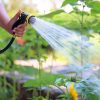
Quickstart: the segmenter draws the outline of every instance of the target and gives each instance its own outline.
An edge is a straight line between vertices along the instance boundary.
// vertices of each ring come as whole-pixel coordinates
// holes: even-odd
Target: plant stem
[[[81,19],[81,24],[80,22],[81,26],[81,45],[80,50],[81,62],[81,66],[85,65],[84,64],[84,60],[83,49],[83,39],[82,39],[84,32],[84,24],[83,26],[84,22],[84,11],[83,13],[85,5],[83,4],[82,7],[83,7]],[[84,0],[83,1],[84,4]]]
[[[15,75],[11,78],[13,78],[13,100],[16,100],[16,91],[17,93],[16,88],[16,76],[14,72],[13,74]],[[13,73],[15,70],[15,66],[13,66]]]
[[[42,67],[41,57],[40,50],[41,48],[39,43],[40,39],[38,33],[36,36],[37,41],[36,44],[37,48],[36,46],[37,52],[37,59],[39,64],[38,75],[39,80],[41,80],[41,71]],[[41,81],[40,82],[40,94],[39,94],[41,97]]]

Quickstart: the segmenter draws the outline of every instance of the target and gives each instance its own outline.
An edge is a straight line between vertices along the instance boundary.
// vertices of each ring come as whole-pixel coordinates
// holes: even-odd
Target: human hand
[[[21,10],[19,10],[15,16],[8,22],[7,27],[8,32],[9,32],[13,35],[18,37],[22,37],[26,30],[26,28],[27,24],[25,23],[18,26],[12,30],[12,27],[13,25],[17,20],[21,14]]]

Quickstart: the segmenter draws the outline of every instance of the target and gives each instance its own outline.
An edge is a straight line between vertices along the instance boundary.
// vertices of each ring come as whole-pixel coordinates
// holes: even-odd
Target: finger
[[[16,28],[15,27],[15,31],[16,29],[21,30],[23,31],[26,30],[26,26],[20,26]]]
[[[16,28],[21,28],[25,27],[26,29],[27,23],[25,23],[20,25]]]
[[[25,31],[26,31],[26,28],[24,27],[22,28],[17,28],[14,30],[18,31],[22,31],[20,32]]]
[[[20,33],[15,33],[16,36],[23,36],[23,33],[22,33],[18,32]]]
[[[17,28],[12,31],[17,33],[18,32],[25,32],[27,31],[23,28],[24,29]]]
[[[25,25],[26,27],[27,23],[28,22],[23,22],[25,23],[18,25],[20,26],[21,25]]]
[[[19,34],[17,35],[23,35],[24,33],[24,31],[20,31],[16,30],[18,31],[14,30],[13,31],[14,35],[17,34],[15,35]]]
[[[18,31],[20,32],[16,31],[18,32],[16,32],[15,30],[15,34],[20,34],[21,35],[25,33],[23,32]]]
[[[19,17],[21,14],[21,10],[19,10],[16,14],[11,20],[16,21]]]
[[[20,33],[15,33],[15,36],[20,37],[24,36],[23,35],[23,33],[19,32]]]

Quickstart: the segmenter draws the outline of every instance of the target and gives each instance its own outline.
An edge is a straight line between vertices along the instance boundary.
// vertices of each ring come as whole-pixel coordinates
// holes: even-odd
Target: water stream
[[[34,23],[34,18],[30,20],[32,21],[33,19],[34,24],[33,22],[32,26],[46,41],[50,44],[52,48],[58,52],[62,53],[64,56],[69,57],[70,60],[72,64],[76,64],[81,65],[85,63],[88,63],[90,59],[90,56],[92,52],[89,52],[91,47],[93,46],[91,42],[90,44],[88,37],[84,36],[83,36],[78,32],[77,32],[70,30],[58,25],[45,21],[36,17],[35,18],[36,21]]]

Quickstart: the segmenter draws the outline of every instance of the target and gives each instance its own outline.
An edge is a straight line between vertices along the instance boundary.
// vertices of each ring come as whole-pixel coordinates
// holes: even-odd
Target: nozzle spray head
[[[36,20],[35,16],[31,16],[23,12],[22,14],[23,18],[24,16],[26,21],[28,24],[34,24]]]
[[[36,20],[35,16],[31,16],[28,14],[24,12],[22,12],[18,20],[20,24],[27,22],[29,24],[34,24],[34,23]]]
[[[35,16],[29,16],[28,21],[29,24],[34,24],[36,20]]]

